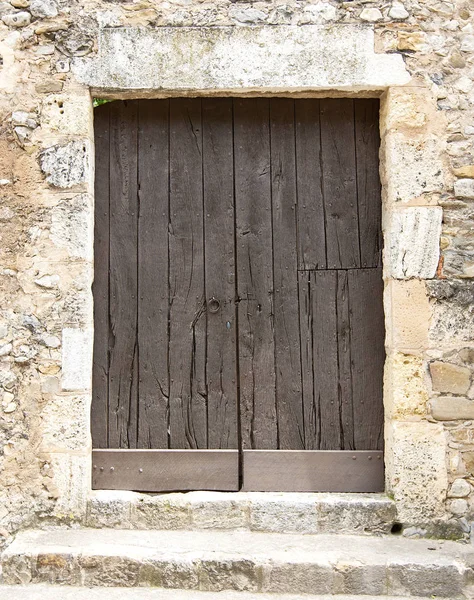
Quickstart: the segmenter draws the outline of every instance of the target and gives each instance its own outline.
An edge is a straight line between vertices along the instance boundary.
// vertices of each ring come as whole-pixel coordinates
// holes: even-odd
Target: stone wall
[[[387,357],[385,386],[387,490],[396,499],[400,520],[410,526],[406,534],[468,535],[474,507],[474,285],[474,156],[474,8],[469,0],[351,1],[270,0],[261,2],[180,0],[0,0],[0,233],[0,541],[17,528],[51,520],[67,523],[83,521],[90,487],[89,415],[91,392],[93,185],[93,114],[91,94],[112,97],[133,96],[140,82],[101,80],[94,69],[101,57],[108,28],[133,27],[137,35],[160,37],[161,28],[230,26],[238,28],[288,26],[281,35],[292,38],[301,25],[318,25],[328,41],[321,51],[329,60],[340,51],[336,23],[375,33],[376,59],[367,62],[363,77],[347,66],[349,86],[316,84],[307,86],[306,93],[382,95],[381,131],[382,135],[381,168],[384,202]],[[275,89],[305,92],[304,82],[296,88],[255,81],[251,87],[254,91]],[[403,59],[407,76],[390,85],[393,68]],[[183,90],[183,82],[170,77],[167,90]],[[140,90],[140,94],[157,95],[157,82]],[[366,47],[355,46],[356,58]]]

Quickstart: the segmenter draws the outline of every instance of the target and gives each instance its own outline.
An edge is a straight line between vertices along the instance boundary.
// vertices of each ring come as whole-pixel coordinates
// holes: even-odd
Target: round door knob
[[[220,302],[214,297],[212,297],[208,302],[208,308],[209,312],[214,313],[218,312],[218,311],[220,307]]]

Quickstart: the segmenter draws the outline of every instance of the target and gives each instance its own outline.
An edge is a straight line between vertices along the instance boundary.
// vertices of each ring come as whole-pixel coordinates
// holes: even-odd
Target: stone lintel
[[[182,27],[177,28],[163,27],[151,30],[135,27],[102,29],[100,33],[98,58],[75,58],[71,67],[78,80],[95,90],[146,90],[158,92],[212,92],[242,93],[254,91],[282,92],[321,90],[366,90],[381,91],[389,87],[409,83],[410,77],[399,54],[376,54],[374,50],[374,32],[372,26],[343,24],[327,26],[310,25],[300,26],[221,27],[204,28]]]

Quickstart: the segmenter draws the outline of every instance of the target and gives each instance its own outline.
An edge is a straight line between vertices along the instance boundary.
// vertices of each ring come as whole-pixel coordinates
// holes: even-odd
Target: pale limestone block
[[[66,248],[69,254],[73,258],[80,258],[88,260],[92,260],[93,256],[93,215],[91,199],[87,194],[82,194],[72,198],[63,200],[51,210],[51,225],[50,236],[53,243],[57,246]]]
[[[474,179],[468,178],[458,179],[454,184],[454,192],[455,196],[462,198],[474,199]]]
[[[440,361],[430,362],[430,372],[432,379],[433,390],[440,392],[447,392],[455,394],[466,394],[470,387],[471,373],[469,368],[454,364]]]
[[[415,416],[420,417],[425,415],[427,410],[428,393],[424,362],[421,356],[416,356],[397,353],[387,355],[385,377],[385,416],[395,419],[402,419]]]
[[[374,30],[349,23],[329,27],[309,25],[303,27],[275,26],[205,28],[180,27],[174,28],[162,27],[152,30],[136,28],[105,28],[100,31],[98,58],[73,58],[72,69],[79,81],[96,89],[107,88],[130,90],[184,90],[243,91],[256,89],[267,90],[342,89],[384,89],[391,85],[403,85],[411,79],[400,56],[393,54],[376,54],[374,50]]]
[[[429,118],[437,108],[430,91],[424,88],[404,87],[392,87],[387,90],[381,106],[381,132],[382,134],[389,130],[410,129],[420,130],[426,126]]]
[[[434,518],[441,518],[445,513],[444,501],[446,496],[448,485],[446,458],[447,447],[445,430],[442,425],[430,423],[425,421],[411,422],[392,421],[386,424],[386,473],[388,488],[394,495],[397,506],[400,522],[422,523]]]
[[[389,318],[389,325],[387,335],[389,345],[395,350],[407,354],[418,354],[427,348],[430,322],[432,314],[432,309],[424,282],[416,279],[408,280],[391,280],[387,286],[385,307],[386,313]]]
[[[426,193],[441,191],[444,184],[444,165],[442,159],[444,147],[440,137],[432,134],[421,137],[399,131],[390,131],[385,135],[383,144],[384,156],[384,164],[382,170],[382,175],[386,199],[390,203],[407,203],[421,197]]]
[[[394,1],[389,11],[389,17],[396,20],[403,20],[409,17],[409,12],[406,10],[404,5],[400,2]]]
[[[90,389],[92,377],[92,357],[93,335],[92,329],[64,328],[62,334],[62,386],[63,390],[75,390]]]
[[[248,526],[249,505],[250,503],[243,500],[241,496],[223,495],[219,493],[202,491],[204,492],[194,492],[188,495],[192,524],[194,528],[203,529],[227,529],[244,528]]]
[[[394,278],[399,279],[419,278],[424,279],[434,278],[439,260],[440,250],[439,246],[440,242],[442,219],[442,207],[410,207],[394,211],[390,216],[390,225],[387,234],[388,246],[385,252],[386,256],[388,274]]]
[[[90,412],[90,397],[86,395],[55,395],[42,409],[42,427],[41,450],[45,452],[58,452],[72,450],[87,450],[90,446],[89,427],[88,427]],[[48,379],[57,379],[51,377]]]
[[[33,16],[40,18],[48,18],[57,16],[58,12],[57,5],[55,0],[31,0],[30,5],[30,11]]]
[[[54,507],[52,511],[52,515],[60,519],[84,519],[86,514],[88,492],[90,488],[91,474],[91,458],[89,452],[83,455],[64,453],[52,453],[47,455],[49,463],[51,466],[50,472],[52,477],[49,487],[51,494],[57,498]]]
[[[457,500],[453,500],[450,504],[450,509],[453,514],[457,516],[459,516],[463,515],[467,512],[468,508],[468,504],[466,500],[462,499],[455,499]]]
[[[92,491],[88,502],[87,519],[86,523],[87,527],[100,528],[111,528],[128,529],[133,528],[131,521],[131,505],[137,501],[138,495],[136,492],[112,490],[100,490],[96,491]]]
[[[379,21],[383,19],[383,16],[381,12],[378,8],[364,8],[361,12],[360,17],[362,21],[371,22],[375,22]]]
[[[434,419],[441,421],[466,420],[474,419],[474,401],[462,397],[448,396],[436,397],[430,401],[431,409],[431,414]]]
[[[452,484],[447,497],[454,498],[464,498],[470,495],[471,489],[471,485],[464,479],[458,478]]]
[[[90,135],[92,131],[93,111],[92,101],[89,94],[77,92],[73,94],[55,94],[48,96],[43,100],[41,116],[41,123],[42,129],[52,132],[58,132],[62,135],[68,135],[82,137]]]
[[[131,507],[131,519],[135,527],[139,529],[185,529],[190,527],[191,523],[191,515],[190,504],[184,496],[180,494],[159,494],[147,496],[141,494]]]
[[[40,156],[40,165],[42,170],[46,177],[47,182],[55,187],[64,188],[70,188],[76,185],[87,182],[88,177],[89,165],[88,148],[89,144],[86,140],[70,142],[64,146],[58,145],[49,148],[42,152]]]
[[[460,178],[469,178],[474,179],[474,164],[469,164],[471,165],[465,165],[457,168],[453,168],[453,171],[456,176]]]
[[[21,28],[25,27],[30,24],[31,20],[31,14],[25,11],[18,12],[4,15],[2,18],[3,23],[8,27],[17,28]]]

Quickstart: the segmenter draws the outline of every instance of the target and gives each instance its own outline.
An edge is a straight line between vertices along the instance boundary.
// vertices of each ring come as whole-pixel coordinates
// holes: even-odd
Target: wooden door
[[[158,491],[175,489],[373,491],[383,488],[383,422],[382,385],[384,342],[382,298],[378,100],[326,99],[321,100],[208,98],[112,102],[96,109],[95,329],[92,423],[94,487]]]

